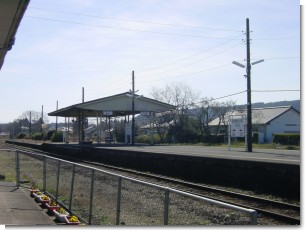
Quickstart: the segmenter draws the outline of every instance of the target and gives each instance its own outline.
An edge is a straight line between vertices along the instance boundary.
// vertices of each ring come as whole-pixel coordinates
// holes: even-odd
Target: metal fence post
[[[169,203],[169,190],[167,189],[165,190],[164,199],[164,225],[168,225],[168,219]]]
[[[47,169],[46,171],[47,166],[46,163],[47,159],[45,154],[43,157],[43,191],[46,191],[46,182],[47,174],[46,176],[47,173]]]
[[[89,220],[88,222],[90,226],[92,223],[92,216],[93,204],[93,200],[94,184],[94,174],[95,170],[93,169],[92,168],[91,183],[90,198],[89,214]]]
[[[60,160],[58,160],[57,175],[56,191],[56,195],[55,197],[56,203],[58,201],[58,197],[59,183],[60,169]]]
[[[121,191],[122,183],[122,179],[123,178],[119,177],[118,184],[117,202],[116,218],[116,225],[119,225],[120,221],[120,215],[121,209],[120,211],[121,203]]]
[[[19,156],[19,152],[20,151],[16,150],[16,187],[19,188],[20,186],[20,163]]]
[[[69,210],[71,210],[72,206],[72,202],[74,189],[74,185],[75,173],[75,169],[76,167],[74,163],[73,166],[72,173],[71,186],[70,193],[69,206]]]

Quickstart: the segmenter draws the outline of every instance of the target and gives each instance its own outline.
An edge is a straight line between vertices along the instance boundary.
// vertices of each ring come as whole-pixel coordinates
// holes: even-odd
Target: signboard
[[[132,141],[132,123],[130,122],[126,123],[125,124],[125,144],[130,144]]]
[[[140,115],[143,116],[150,116],[150,112],[141,112]]]
[[[130,122],[126,123],[125,124],[125,134],[130,135],[132,134],[132,123]]]
[[[231,120],[231,124],[230,128],[231,132],[231,137],[243,137],[245,136],[244,129],[244,123],[242,118],[234,118]]]
[[[113,111],[109,110],[105,110],[104,112],[103,110],[103,115],[105,116],[109,116],[113,115]]]

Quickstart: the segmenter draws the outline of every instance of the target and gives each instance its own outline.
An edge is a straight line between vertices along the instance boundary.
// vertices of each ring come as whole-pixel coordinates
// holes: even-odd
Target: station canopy
[[[83,116],[87,117],[108,116],[115,117],[119,116],[132,115],[132,104],[133,96],[129,91],[124,93],[115,95],[107,97],[85,102],[77,104],[48,113],[49,116],[70,117],[76,117]],[[134,94],[134,113],[138,114],[142,112],[156,112],[167,111],[172,110],[176,108],[175,106],[142,96]]]
[[[30,0],[0,0],[0,69],[2,68],[4,61],[6,55],[8,51],[10,51],[15,42],[15,36],[18,28],[25,12]]]

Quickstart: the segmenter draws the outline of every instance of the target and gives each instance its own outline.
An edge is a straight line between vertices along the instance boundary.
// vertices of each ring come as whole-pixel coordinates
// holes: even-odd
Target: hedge
[[[26,138],[27,135],[24,133],[20,133],[17,135],[17,139],[22,139]]]
[[[152,138],[148,135],[139,135],[141,136],[136,136],[135,138],[135,142],[138,143],[143,143],[150,144],[150,138]],[[161,143],[159,135],[155,134],[154,137],[154,144],[159,144]]]
[[[42,140],[42,133],[37,132],[33,134],[32,137],[33,140]]]
[[[276,143],[284,145],[294,145],[299,146],[300,144],[300,134],[290,133],[288,134],[273,134],[273,143]]]
[[[52,136],[51,137],[51,142],[63,142],[63,132],[59,131],[55,132],[57,131],[53,132]]]

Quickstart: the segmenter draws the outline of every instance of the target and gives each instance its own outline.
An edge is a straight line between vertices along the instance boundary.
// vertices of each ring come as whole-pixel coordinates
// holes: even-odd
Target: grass
[[[15,153],[13,152],[1,151],[0,158],[0,174],[4,176],[4,181],[12,182],[16,181],[16,168],[11,166],[16,164],[15,159]]]

